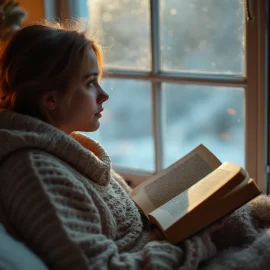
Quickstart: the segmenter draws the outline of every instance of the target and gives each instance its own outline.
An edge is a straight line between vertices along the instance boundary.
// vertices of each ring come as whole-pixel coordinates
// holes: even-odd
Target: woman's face
[[[79,80],[79,82],[71,97],[64,96],[57,103],[55,110],[53,112],[53,119],[56,126],[68,134],[74,131],[82,131],[87,132],[96,131],[100,125],[99,120],[102,116],[103,104],[109,97],[107,93],[101,88],[98,82],[99,69],[96,56],[92,48],[87,51],[86,59],[83,62],[83,69],[82,76]]]

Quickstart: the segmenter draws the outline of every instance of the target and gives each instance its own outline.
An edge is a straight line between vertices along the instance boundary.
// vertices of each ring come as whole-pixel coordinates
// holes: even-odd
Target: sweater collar
[[[51,125],[33,117],[21,114],[8,110],[0,110],[0,136],[1,140],[0,149],[0,162],[9,155],[23,148],[40,149],[53,155],[68,163],[77,170],[96,183],[103,186],[107,185],[110,181],[111,161],[108,155],[101,145],[92,139],[80,132],[74,132],[69,135]]]

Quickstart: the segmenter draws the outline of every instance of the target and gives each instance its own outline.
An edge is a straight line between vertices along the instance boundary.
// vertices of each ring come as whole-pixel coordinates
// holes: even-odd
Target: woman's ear
[[[58,95],[57,91],[48,91],[44,93],[43,93],[41,97],[41,104],[44,109],[48,111],[54,111],[56,109],[58,101],[59,101],[58,96]]]

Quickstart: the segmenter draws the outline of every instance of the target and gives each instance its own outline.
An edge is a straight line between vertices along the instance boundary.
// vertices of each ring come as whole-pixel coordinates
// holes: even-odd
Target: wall
[[[45,0],[18,0],[17,2],[27,11],[28,15],[25,21],[25,24],[30,23],[28,22],[38,21],[44,18],[45,14],[44,7],[44,1],[47,1]]]

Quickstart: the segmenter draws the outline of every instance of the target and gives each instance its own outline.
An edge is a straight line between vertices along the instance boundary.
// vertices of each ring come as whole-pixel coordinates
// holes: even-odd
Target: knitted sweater
[[[143,226],[142,217],[129,196],[127,186],[121,177],[112,171],[110,158],[102,147],[96,142],[78,132],[68,135],[54,127],[37,119],[6,110],[2,110],[0,115],[0,221],[11,235],[23,242],[46,263],[50,269],[74,269],[78,270],[95,269],[196,269],[200,262],[209,258],[216,252],[215,247],[211,241],[209,235],[205,232],[186,241],[182,248],[172,245],[165,241],[158,241],[157,237],[149,230]]]

